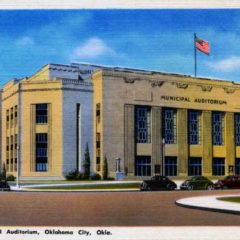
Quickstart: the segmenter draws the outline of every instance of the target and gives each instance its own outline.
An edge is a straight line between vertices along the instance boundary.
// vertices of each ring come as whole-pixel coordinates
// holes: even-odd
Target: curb
[[[177,200],[176,199],[175,204],[178,206],[191,209],[196,209],[201,210],[214,212],[225,213],[229,214],[240,215],[240,211],[235,210],[223,209],[216,208],[212,208],[197,206],[193,206],[180,203],[176,202],[179,200]]]

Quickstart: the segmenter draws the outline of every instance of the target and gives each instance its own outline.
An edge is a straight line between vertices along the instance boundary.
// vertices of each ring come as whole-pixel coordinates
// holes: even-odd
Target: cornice
[[[152,85],[150,86],[154,87],[168,83],[172,84],[179,88],[183,89],[187,89],[190,86],[195,86],[200,87],[202,91],[206,91],[210,92],[214,88],[221,88],[227,93],[233,93],[237,90],[240,90],[240,86],[239,84],[235,84],[229,81],[229,82],[225,81],[209,79],[200,79],[202,78],[197,79],[191,78],[193,79],[186,79],[187,77],[182,76],[169,75],[165,74],[161,75],[161,74],[141,73],[135,72],[137,73],[130,73],[126,71],[119,72],[111,71],[104,71],[103,69],[103,76],[107,77],[120,78],[126,83],[130,83],[134,84],[138,81],[147,81]],[[174,79],[167,79],[169,78],[176,78]]]

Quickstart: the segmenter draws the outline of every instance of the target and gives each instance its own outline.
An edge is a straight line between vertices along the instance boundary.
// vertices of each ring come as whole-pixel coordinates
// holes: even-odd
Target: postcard
[[[79,240],[194,239],[239,239],[240,190],[240,46],[240,5],[232,5],[225,1],[220,5],[210,2],[208,7],[199,3],[188,5],[167,5],[161,0],[155,8],[151,2],[137,3],[129,0],[122,5],[97,2],[79,5],[75,1],[61,5],[58,1],[49,3],[44,2],[33,5],[29,2],[24,5],[0,3],[0,42],[1,121],[0,143],[1,149],[0,202],[0,239],[46,239]]]

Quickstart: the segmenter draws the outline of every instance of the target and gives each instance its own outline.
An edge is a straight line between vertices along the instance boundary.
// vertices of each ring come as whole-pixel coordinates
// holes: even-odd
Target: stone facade
[[[92,158],[92,102],[93,88],[92,84],[88,79],[84,79],[79,67],[75,66],[52,64],[48,64],[30,77],[19,80],[13,80],[4,85],[2,92],[2,160],[7,169],[7,174],[11,174],[16,175],[18,162],[20,163],[19,167],[20,177],[23,179],[63,179],[67,172],[77,169],[83,171],[84,152],[87,142],[89,146],[91,160]],[[37,170],[36,155],[36,141],[37,134],[43,134],[47,135],[47,163],[42,167]],[[43,104],[47,105],[47,121],[44,123],[37,123],[36,118],[36,108],[38,104]],[[39,148],[39,155],[44,150]],[[17,151],[19,151],[18,160],[17,157]]]
[[[212,158],[223,158],[225,162],[225,175],[229,174],[229,166],[235,167],[235,159],[240,157],[240,147],[235,145],[234,114],[240,112],[240,85],[232,82],[200,78],[194,78],[189,76],[137,70],[114,68],[103,68],[93,73],[94,95],[93,107],[94,111],[94,145],[93,149],[95,165],[96,167],[96,156],[95,152],[99,151],[98,165],[100,165],[99,171],[101,174],[104,156],[106,156],[108,160],[110,168],[110,175],[115,176],[115,163],[117,158],[121,158],[121,169],[124,171],[127,178],[139,178],[135,173],[135,162],[136,156],[149,156],[151,159],[151,171],[153,176],[155,165],[162,165],[162,159],[163,155],[162,148],[162,111],[166,108],[171,108],[176,110],[176,143],[164,145],[165,157],[169,157],[173,156],[177,158],[177,177],[184,177],[188,176],[188,162],[190,157],[201,158],[202,164],[202,175],[212,177]],[[148,143],[136,143],[136,139],[135,118],[134,114],[137,106],[145,106],[151,108],[151,141]],[[201,138],[199,144],[194,145],[188,143],[188,114],[190,110],[197,110],[200,114],[200,122],[201,128],[199,133]],[[222,112],[224,117],[223,129],[224,141],[222,145],[218,146],[213,145],[212,132],[212,112]],[[96,119],[96,106],[101,105],[101,118],[97,123]],[[101,143],[99,149],[96,146],[96,134],[100,134],[101,138]]]

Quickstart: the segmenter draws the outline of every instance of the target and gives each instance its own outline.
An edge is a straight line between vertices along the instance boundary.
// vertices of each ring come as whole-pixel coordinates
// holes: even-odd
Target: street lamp
[[[17,172],[16,187],[19,188],[20,188],[19,177],[20,179],[20,171],[19,156],[19,145],[17,145]]]
[[[164,167],[165,153],[165,138],[163,138],[162,141],[162,171],[161,175],[164,176]]]

